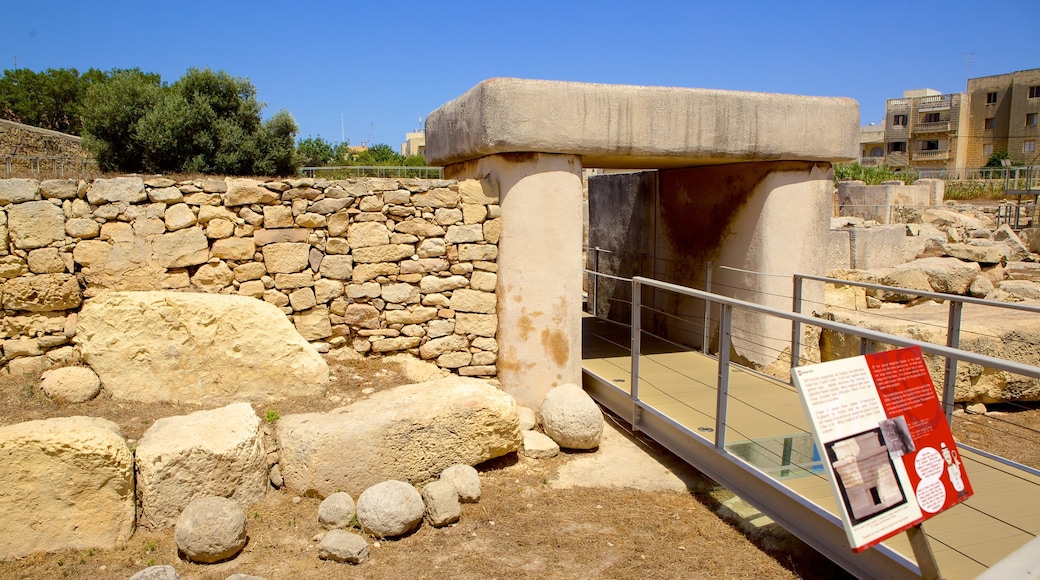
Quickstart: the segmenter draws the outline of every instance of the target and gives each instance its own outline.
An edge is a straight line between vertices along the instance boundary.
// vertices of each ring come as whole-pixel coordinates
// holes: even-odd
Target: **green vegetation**
[[[918,178],[917,172],[912,169],[900,171],[884,165],[863,167],[857,162],[849,164],[839,164],[835,166],[834,171],[835,181],[857,180],[862,181],[869,185],[878,185],[885,181],[899,180],[910,184]]]
[[[0,78],[0,117],[20,123],[80,136],[82,130],[81,113],[81,103],[87,91],[91,86],[108,83],[116,76],[127,73],[137,73],[159,81],[159,75],[142,73],[139,69],[103,71],[93,68],[81,74],[76,68],[66,69],[50,69],[40,72],[24,69],[4,70]]]
[[[280,414],[275,410],[270,409],[266,411],[265,420],[270,423],[274,423],[280,419]]]
[[[983,199],[991,199],[998,200],[1004,197],[1005,184],[1003,180],[980,180],[967,180],[947,181],[944,195],[945,199],[954,200]]]

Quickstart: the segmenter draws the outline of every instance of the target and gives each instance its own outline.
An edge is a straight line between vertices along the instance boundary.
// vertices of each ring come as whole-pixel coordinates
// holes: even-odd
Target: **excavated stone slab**
[[[751,161],[790,160],[838,162],[854,160],[858,152],[859,106],[851,99],[685,88],[614,85],[505,78],[487,79],[430,114],[427,124],[426,160],[435,165],[448,165],[495,154],[533,152],[581,155],[584,167],[625,168],[667,168]]]

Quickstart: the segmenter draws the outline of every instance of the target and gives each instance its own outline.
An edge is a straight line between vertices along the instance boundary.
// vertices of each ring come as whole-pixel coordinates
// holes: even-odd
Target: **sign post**
[[[907,531],[923,577],[939,577],[939,571],[920,524],[928,518],[968,498],[972,492],[945,415],[918,346],[875,353],[820,364],[793,368],[791,372],[811,422],[815,443],[829,466],[828,475],[852,550],[860,552],[900,532]]]

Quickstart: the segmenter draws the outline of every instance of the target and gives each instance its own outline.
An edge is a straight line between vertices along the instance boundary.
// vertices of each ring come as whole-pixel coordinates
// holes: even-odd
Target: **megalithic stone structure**
[[[730,200],[735,207],[714,235],[701,238],[717,247],[696,250],[735,267],[778,274],[795,272],[822,273],[833,185],[831,163],[855,159],[858,152],[859,109],[855,100],[686,88],[629,86],[498,78],[484,81],[432,113],[426,124],[426,156],[429,163],[445,166],[445,177],[497,180],[503,217],[498,259],[498,374],[504,388],[525,405],[535,407],[553,386],[581,381],[582,168],[661,169],[662,205],[668,200],[678,213],[671,216],[673,226],[682,222],[682,213],[710,210]],[[786,332],[754,317],[735,315],[735,348],[761,342],[760,334],[780,340]],[[790,294],[790,280],[761,276],[728,281],[762,303],[772,294]],[[746,359],[755,360],[754,348],[746,348]]]

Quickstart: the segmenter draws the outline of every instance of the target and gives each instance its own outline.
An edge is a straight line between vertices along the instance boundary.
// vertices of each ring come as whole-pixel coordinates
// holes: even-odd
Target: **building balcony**
[[[919,123],[913,126],[914,133],[942,133],[949,132],[951,125],[949,121],[938,121],[940,122]]]
[[[949,149],[937,150],[915,151],[913,153],[913,161],[940,161],[949,159]]]
[[[866,157],[860,157],[860,165],[866,167],[879,166],[885,164],[885,158],[881,156],[870,156]]]
[[[951,108],[952,100],[951,95],[936,95],[938,96],[921,97],[917,102],[917,109],[922,112],[926,111],[947,110]]]

